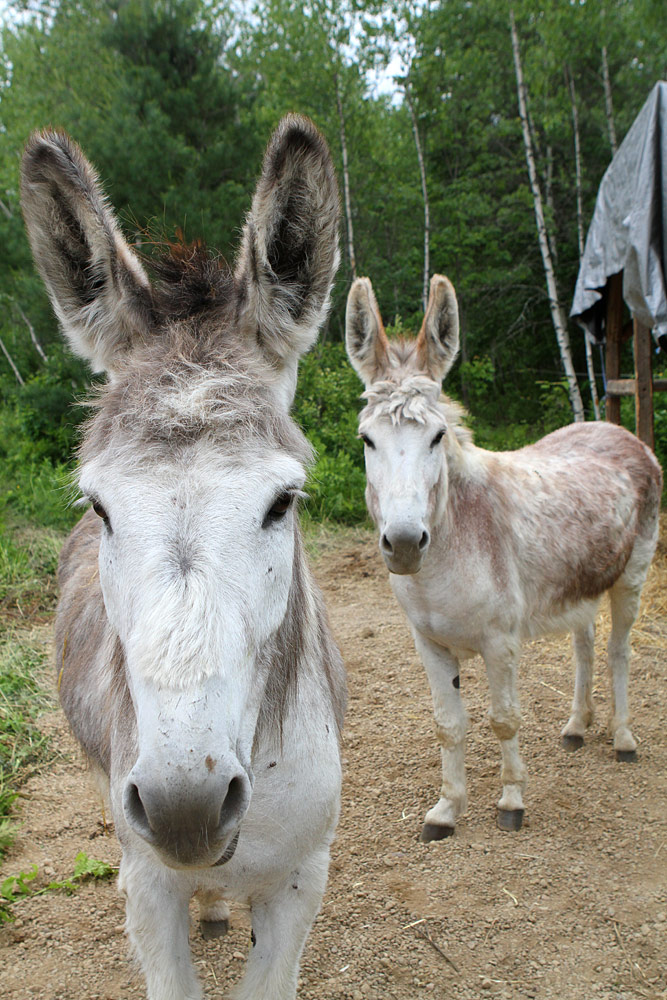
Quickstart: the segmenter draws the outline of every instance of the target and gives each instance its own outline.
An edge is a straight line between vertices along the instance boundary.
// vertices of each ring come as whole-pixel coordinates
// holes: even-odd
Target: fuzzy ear
[[[74,351],[89,362],[95,371],[111,371],[135,341],[149,331],[151,324],[151,291],[148,279],[138,260],[121,235],[114,216],[107,205],[96,173],[75,143],[64,133],[45,131],[34,133],[27,143],[21,167],[21,197],[24,216],[33,254],[66,337]]]
[[[346,311],[346,347],[349,359],[366,387],[377,380],[387,363],[388,342],[371,282],[367,277],[354,280],[348,295]]]
[[[442,381],[452,366],[459,349],[459,323],[457,299],[453,286],[447,277],[440,275],[434,275],[431,280],[429,299],[423,323],[417,339],[417,353],[420,363],[431,378],[438,382]]]
[[[268,145],[261,173],[244,230],[236,276],[245,288],[246,298],[244,316],[250,333],[257,338],[266,356],[289,381],[295,378],[297,360],[313,343],[329,309],[330,292],[339,262],[338,240],[339,200],[334,168],[326,141],[309,118],[291,114],[283,118]]]

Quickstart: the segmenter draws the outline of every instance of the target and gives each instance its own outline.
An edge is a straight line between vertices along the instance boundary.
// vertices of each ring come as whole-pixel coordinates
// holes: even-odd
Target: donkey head
[[[360,416],[360,435],[364,441],[367,478],[366,500],[369,511],[380,532],[380,550],[391,573],[400,574],[417,573],[429,546],[434,525],[441,515],[446,497],[446,460],[444,443],[448,430],[443,409],[438,404],[442,381],[454,362],[459,346],[458,306],[453,286],[445,276],[435,275],[431,281],[429,301],[420,333],[414,341],[388,340],[370,282],[367,278],[356,279],[348,296],[346,319],[346,348],[351,362],[366,387],[364,395],[367,404]]]
[[[294,634],[294,616],[306,620],[295,500],[303,485],[310,448],[289,416],[299,356],[310,347],[326,314],[337,263],[338,195],[327,145],[310,120],[288,115],[271,139],[245,227],[237,266],[233,272],[197,247],[178,247],[157,268],[159,279],[153,284],[107,207],[96,173],[70,138],[51,131],[32,136],[21,167],[23,209],[36,261],[71,348],[108,377],[80,450],[79,486],[100,519],[99,574],[106,616],[119,642],[135,715],[129,729],[111,750],[114,813],[173,865],[211,865],[229,857],[252,792],[251,758],[259,720],[286,705],[287,667],[280,655],[282,631]]]

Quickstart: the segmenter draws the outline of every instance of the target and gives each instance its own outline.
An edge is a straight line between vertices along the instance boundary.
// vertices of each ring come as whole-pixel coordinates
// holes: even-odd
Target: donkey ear
[[[417,351],[420,362],[431,378],[438,382],[442,381],[452,366],[459,349],[459,323],[457,299],[453,286],[447,277],[440,275],[434,275],[431,280],[429,299],[423,323],[417,339]]]
[[[326,141],[309,118],[291,114],[284,117],[270,140],[244,231],[236,275],[246,289],[245,319],[266,356],[291,384],[295,378],[297,359],[312,345],[328,312],[330,292],[339,262],[338,239],[339,203],[335,173]]]
[[[346,311],[346,349],[351,363],[366,386],[377,380],[387,361],[388,342],[370,279],[360,278],[354,281],[348,295]]]
[[[140,263],[121,235],[114,217],[107,205],[96,173],[75,143],[62,133],[47,131],[33,134],[26,145],[21,171],[22,206],[33,254],[66,337],[74,351],[89,362],[95,371],[112,370],[136,339],[148,332],[151,320],[151,293],[149,281]]]

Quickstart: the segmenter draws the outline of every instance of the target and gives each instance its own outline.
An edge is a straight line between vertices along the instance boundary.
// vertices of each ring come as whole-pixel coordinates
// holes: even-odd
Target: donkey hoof
[[[200,927],[202,937],[206,940],[210,940],[222,937],[228,933],[229,927],[229,921],[226,919],[214,921],[200,920]]]
[[[453,826],[448,826],[439,824],[425,823],[422,828],[420,840],[423,843],[440,840],[453,836],[455,829]]]
[[[576,734],[562,734],[561,741],[563,748],[569,751],[575,751],[581,749],[584,744],[584,740],[583,736]]]
[[[510,810],[498,809],[497,814],[497,824],[499,828],[504,831],[513,832],[520,830],[522,826],[524,814],[524,809],[518,809]]]
[[[629,763],[636,762],[637,758],[637,754],[636,750],[615,750],[617,762],[624,762]]]

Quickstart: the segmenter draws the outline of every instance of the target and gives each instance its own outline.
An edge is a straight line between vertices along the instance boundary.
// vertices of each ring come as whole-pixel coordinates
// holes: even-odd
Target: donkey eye
[[[360,436],[364,444],[371,449],[375,449],[375,445],[373,441],[365,434],[361,434]]]
[[[278,496],[268,511],[263,522],[263,526],[278,521],[283,518],[292,505],[295,494],[291,492],[285,491]]]
[[[445,429],[441,429],[434,437],[431,443],[431,448],[437,446],[442,440],[445,434]]]
[[[92,508],[97,515],[107,523],[109,519],[105,509],[102,505],[98,500],[92,500]]]

